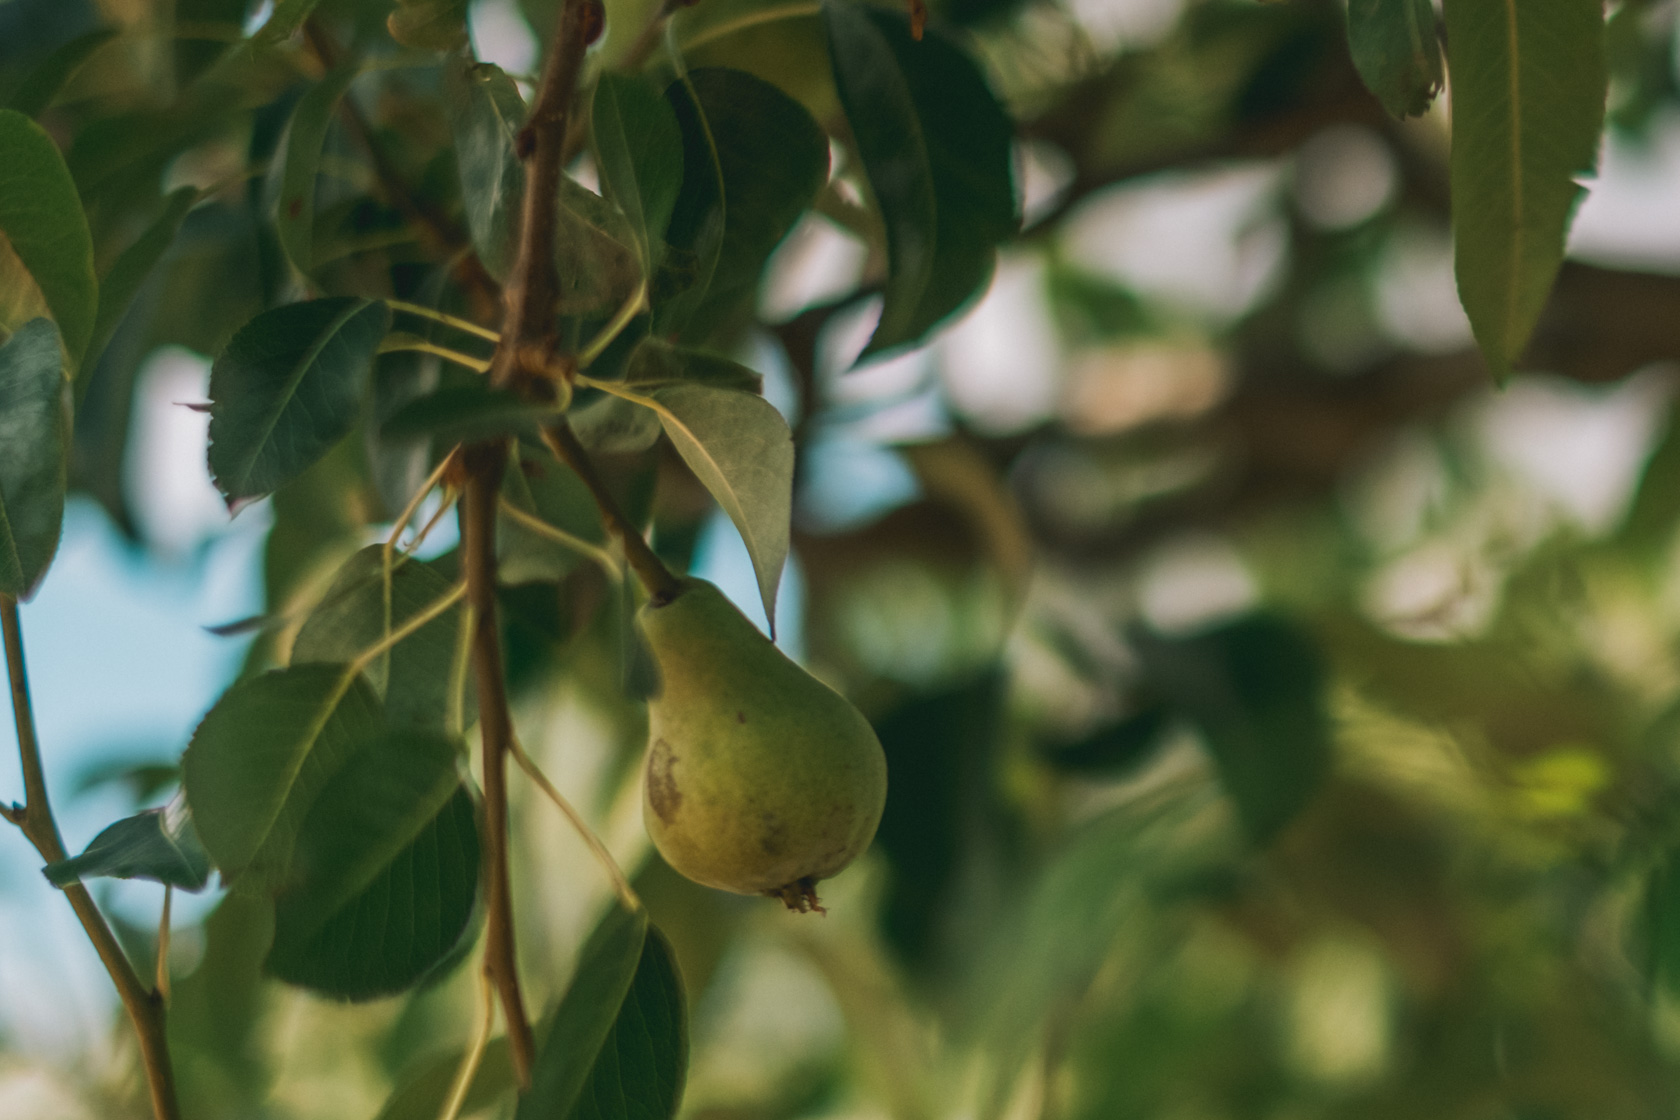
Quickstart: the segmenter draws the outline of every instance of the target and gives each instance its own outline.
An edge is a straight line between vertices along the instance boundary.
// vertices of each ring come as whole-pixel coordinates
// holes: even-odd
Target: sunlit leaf
[[[1014,233],[1018,224],[1011,165],[1012,126],[974,62],[953,43],[930,30],[920,42],[912,38],[903,17],[843,0],[825,0],[823,8],[837,87],[886,228],[889,269],[881,319],[863,355],[867,357],[914,343],[984,289],[994,267],[996,246]]]
[[[49,306],[73,362],[80,362],[93,328],[99,298],[91,238],[76,187],[58,149],[49,136],[27,116],[14,110],[0,110],[0,232],[34,279]]]
[[[326,132],[340,101],[360,71],[359,66],[346,66],[329,73],[305,92],[294,108],[288,127],[282,155],[283,168],[275,218],[281,246],[294,268],[307,277],[314,267],[315,188]]]
[[[794,452],[790,430],[778,411],[761,397],[749,393],[697,384],[680,383],[651,390],[651,396],[660,404],[660,423],[683,459],[734,522],[752,559],[767,618],[774,619],[778,584],[789,548]]]
[[[115,28],[103,27],[88,32],[66,42],[54,50],[33,69],[13,92],[5,107],[31,117],[37,117],[51,105],[66,85],[94,53],[118,34]]]
[[[521,1096],[514,1120],[547,1120],[552,1117],[570,1117],[579,1103],[599,1055],[613,1032],[621,1009],[639,971],[649,928],[645,910],[628,911],[615,904],[597,927],[580,954],[572,980],[555,1013],[532,1070],[531,1087]]]
[[[603,75],[595,90],[592,106],[592,137],[605,196],[617,205],[629,221],[647,276],[657,266],[665,235],[684,175],[683,139],[671,104],[649,83],[637,77],[609,72]]]
[[[301,626],[292,647],[291,662],[348,662],[382,640],[414,616],[439,601],[452,589],[449,581],[425,563],[413,559],[392,568],[387,582],[381,545],[371,545],[359,551],[342,565],[326,595]],[[368,663],[364,674],[375,693],[383,699],[386,719],[395,726],[447,728],[453,700],[452,692],[461,608],[456,605]],[[472,719],[473,688],[465,688],[463,722]]]
[[[145,811],[114,823],[98,833],[81,854],[48,865],[42,870],[48,880],[61,888],[85,878],[100,877],[149,880],[196,892],[207,884],[210,871],[209,859],[184,804]]]
[[[50,320],[34,318],[0,346],[0,593],[24,599],[32,594],[50,564],[58,546],[65,498],[69,425],[67,394],[59,332]]]
[[[462,939],[472,929],[480,858],[475,809],[466,789],[458,787],[439,812],[363,888],[327,913],[284,894],[277,900],[274,941],[263,966],[276,979],[342,999],[363,1000],[398,993],[437,975],[439,970],[459,961]]]
[[[267,494],[303,472],[351,429],[360,407],[372,358],[389,325],[390,311],[383,303],[339,297],[291,304],[262,313],[237,332],[212,368],[209,467],[217,485],[230,502]]]
[[[1348,7],[1348,35],[1353,60],[1364,82],[1395,118],[1425,113],[1444,83],[1444,69],[1435,24],[1435,11],[1429,0],[1350,0]]]
[[[1507,0],[1447,0],[1445,11],[1451,58],[1453,134],[1450,165],[1455,259],[1459,296],[1493,376],[1503,380],[1525,346],[1561,264],[1571,215],[1583,192],[1577,181],[1593,174],[1604,113],[1606,78],[1603,50],[1603,9],[1596,0],[1559,0],[1538,4]]]
[[[512,262],[512,242],[524,175],[514,152],[514,140],[525,118],[526,108],[515,82],[494,64],[459,62],[446,67],[443,88],[454,143],[465,216],[475,249],[491,274],[501,279]]]
[[[379,732],[379,700],[361,676],[349,677],[344,665],[311,663],[277,670],[234,683],[199,724],[183,757],[183,786],[201,839],[225,878],[233,881],[248,870],[271,884],[286,872],[299,828],[317,794],[358,747]]]

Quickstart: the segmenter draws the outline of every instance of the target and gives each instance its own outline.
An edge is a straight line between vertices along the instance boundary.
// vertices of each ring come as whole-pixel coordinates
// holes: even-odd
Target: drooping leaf
[[[342,565],[326,595],[301,626],[292,648],[292,663],[351,661],[449,593],[451,585],[435,568],[413,559],[392,568],[387,582],[381,546],[371,545],[359,551]],[[392,726],[449,729],[461,607],[456,606],[429,622],[369,663],[363,673],[374,691],[383,700],[386,719]],[[461,702],[463,723],[471,721],[474,692],[469,686]]]
[[[302,472],[351,429],[360,406],[372,358],[389,326],[390,312],[384,303],[338,297],[292,304],[264,312],[240,329],[212,366],[209,466],[217,485],[229,501],[268,494]]]
[[[75,184],[61,154],[49,136],[25,114],[9,109],[0,111],[0,231],[37,284],[57,324],[72,362],[80,362],[92,332],[98,301],[98,287],[94,269],[92,240]]]
[[[652,275],[664,245],[664,236],[682,183],[684,160],[682,135],[670,103],[649,83],[638,77],[610,72],[603,75],[595,90],[592,108],[592,134],[604,195],[618,206],[629,222],[646,276]]]
[[[660,423],[683,459],[734,522],[752,559],[767,618],[773,620],[780,576],[789,548],[794,452],[791,434],[779,412],[763,398],[754,394],[696,383],[679,383],[652,390],[650,395],[660,406]]]
[[[459,1049],[428,1060],[399,1085],[385,1103],[375,1120],[436,1120],[448,1100],[465,1054]],[[463,1102],[461,1115],[470,1116],[490,1106],[503,1096],[511,1093],[516,1085],[509,1046],[504,1036],[492,1040],[486,1047]]]
[[[49,319],[34,319],[20,327],[0,348],[0,593],[23,599],[32,594],[53,559],[60,536],[66,488],[69,423],[67,394],[59,332]]]
[[[468,0],[397,0],[397,5],[387,18],[387,27],[393,38],[404,46],[425,50],[453,50],[467,43],[466,13]]]
[[[325,916],[283,894],[277,901],[274,942],[264,963],[265,972],[281,981],[341,999],[364,1000],[394,994],[426,981],[462,957],[460,946],[473,927],[480,855],[475,809],[466,789],[458,787],[439,812],[363,888]]]
[[[627,911],[615,903],[590,937],[579,956],[574,976],[556,1011],[533,1066],[530,1087],[520,1098],[514,1120],[547,1120],[552,1117],[570,1117],[579,1102],[596,1061],[612,1030],[638,972],[649,927],[645,910]]]
[[[687,1072],[688,1040],[683,988],[670,946],[657,927],[648,926],[636,972],[608,1037],[602,1046],[571,1114],[571,1120],[671,1120],[677,1113]]]
[[[56,886],[65,887],[84,878],[101,877],[150,880],[194,892],[201,890],[208,882],[210,867],[209,857],[197,835],[184,802],[179,801],[167,807],[145,811],[116,822],[99,832],[80,855],[46,865],[42,873]]]
[[[514,153],[514,140],[525,119],[526,107],[514,81],[494,64],[459,62],[446,67],[443,90],[454,142],[465,216],[475,249],[491,274],[503,279],[512,262],[512,241],[522,193],[523,171]]]
[[[837,88],[886,229],[889,270],[880,322],[863,355],[867,357],[919,342],[930,330],[981,291],[992,273],[996,246],[1014,234],[1018,224],[1011,166],[1011,124],[974,62],[952,42],[931,30],[919,41],[913,39],[903,17],[841,0],[825,0],[823,9]]]
[[[313,936],[330,916],[367,888],[437,815],[459,788],[459,764],[466,748],[454,738],[435,731],[405,728],[386,730],[357,745],[315,797],[300,827],[278,902],[278,917],[289,938],[304,942]]]
[[[683,130],[685,150],[684,197],[672,222],[673,243],[703,244],[707,217],[714,208],[722,218],[715,263],[701,275],[703,302],[695,305],[693,336],[704,337],[718,318],[754,293],[767,259],[812,202],[828,177],[828,146],[825,134],[802,106],[770,83],[739,70],[699,67],[667,94]],[[681,238],[678,230],[694,231]]]
[[[89,347],[78,373],[78,388],[85,383],[85,373],[91,371],[141,287],[172,244],[188,214],[200,199],[199,191],[190,187],[181,187],[169,195],[159,216],[118,257],[100,283],[98,309]]]
[[[545,422],[552,422],[558,415],[553,409],[530,403],[512,391],[492,388],[482,381],[467,384],[446,386],[416,399],[403,406],[381,426],[380,434],[387,438],[437,437],[445,448],[452,443],[488,439],[511,434],[522,434],[534,439],[536,430]]]
[[[359,66],[350,65],[331,71],[304,93],[295,106],[288,126],[282,155],[283,169],[275,219],[281,246],[291,264],[304,276],[310,275],[314,266],[315,185],[327,130],[340,101],[359,72]]]
[[[1569,222],[1583,191],[1577,180],[1594,172],[1606,93],[1602,6],[1593,0],[1561,0],[1540,4],[1508,0],[1447,0],[1445,11],[1452,63],[1452,142],[1450,170],[1458,293],[1485,359],[1496,379],[1503,379],[1523,350],[1561,264]]]
[[[54,50],[29,73],[11,95],[5,107],[33,118],[37,117],[50,106],[69,81],[94,53],[118,34],[115,28],[103,27],[88,32],[68,41]]]
[[[225,878],[232,881],[248,871],[271,885],[286,873],[299,828],[315,797],[359,745],[373,737],[380,727],[378,698],[360,675],[350,677],[345,665],[310,663],[273,671],[239,681],[229,688],[198,726],[183,757],[183,787],[201,839]]]
[[[1201,729],[1225,787],[1249,836],[1260,845],[1269,841],[1310,802],[1330,768],[1333,735],[1326,703],[1327,675],[1319,649],[1293,623],[1268,614],[1255,614],[1186,638],[1164,639],[1141,634],[1136,638],[1149,684]]]
[[[1400,118],[1425,113],[1444,83],[1444,72],[1433,7],[1428,0],[1350,0],[1348,7],[1348,36],[1352,58],[1365,84],[1393,116]]]

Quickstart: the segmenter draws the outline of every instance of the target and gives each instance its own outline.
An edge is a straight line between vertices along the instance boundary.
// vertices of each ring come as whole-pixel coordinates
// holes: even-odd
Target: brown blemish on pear
[[[815,884],[845,868],[872,841],[886,797],[885,759],[872,728],[854,706],[787,658],[710,583],[688,578],[667,602],[645,606],[638,618],[660,671],[661,690],[650,702],[650,746],[646,767],[644,823],[657,848],[677,871],[702,884],[738,893],[769,895],[802,912],[819,910]]]

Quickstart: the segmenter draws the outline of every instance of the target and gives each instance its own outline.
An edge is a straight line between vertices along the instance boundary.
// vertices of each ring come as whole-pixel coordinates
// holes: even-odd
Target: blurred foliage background
[[[771,260],[755,309],[713,339],[757,368],[800,440],[795,543],[784,640],[872,717],[890,758],[890,802],[872,853],[825,890],[826,919],[697,888],[662,866],[642,835],[637,780],[645,717],[624,690],[621,618],[598,571],[585,563],[503,591],[523,738],[605,836],[676,947],[694,1013],[686,1116],[716,1120],[1011,1118],[1608,1120],[1673,1115],[1680,1089],[1680,742],[1680,433],[1671,429],[1680,343],[1680,232],[1638,199],[1673,200],[1680,119],[1674,3],[1612,4],[1610,161],[1519,377],[1493,389],[1452,294],[1444,108],[1404,124],[1387,117],[1351,68],[1341,6],[1329,0],[929,0],[933,18],[971,45],[1018,124],[1017,184],[1026,218],[982,301],[925,349],[853,370],[883,262],[846,153],[820,203]],[[105,273],[129,243],[173,221],[180,232],[106,345],[77,416],[74,484],[132,544],[165,558],[204,549],[226,516],[203,496],[202,435],[168,422],[235,328],[287,294],[265,171],[308,63],[280,56],[236,85],[195,81],[261,13],[243,0],[6,0],[0,4],[0,90],[13,91],[48,53],[97,27],[110,28],[42,121],[68,151]],[[473,969],[404,1000],[337,1006],[260,981],[261,923],[232,898],[178,918],[172,1028],[190,1116],[324,1118],[406,1116],[392,1091],[449,1063],[472,1029]],[[318,193],[317,257],[346,285],[404,296],[434,282],[424,233],[458,221],[438,65],[392,45],[354,89],[361,127],[330,126]],[[360,434],[244,521],[268,517],[260,610],[306,605],[425,471]],[[607,888],[581,844],[526,791],[515,811],[522,953],[538,1003],[560,991]],[[44,1045],[20,1015],[0,1035],[0,1113],[20,1117],[137,1116],[139,1088],[124,1028]],[[691,64],[738,66],[780,85],[825,121],[836,117],[814,5],[702,0],[674,25]],[[612,461],[670,561],[704,563],[751,606],[752,580],[708,497],[668,449]],[[477,0],[470,18],[479,55],[528,76],[556,6],[546,0]],[[162,797],[180,742],[107,760],[103,778],[140,806]],[[376,372],[382,416],[440,376],[424,355],[387,354]],[[316,17],[343,43],[382,37],[387,0],[328,0]],[[611,0],[604,59],[623,57],[646,18],[638,0]],[[51,905],[16,885],[32,871],[15,837],[0,906]],[[143,953],[158,900],[141,892],[116,909]],[[370,149],[416,189],[417,216],[385,194]],[[284,658],[285,630],[250,645],[249,669]],[[29,317],[29,290],[0,287],[5,322]]]

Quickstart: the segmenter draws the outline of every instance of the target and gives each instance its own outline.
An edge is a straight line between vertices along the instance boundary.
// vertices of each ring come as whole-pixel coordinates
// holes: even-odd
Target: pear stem
[[[568,422],[563,417],[558,423],[544,428],[542,433],[545,441],[558,458],[574,471],[590,491],[598,507],[605,527],[620,542],[627,562],[654,602],[667,602],[681,591],[681,583],[652,550],[639,530],[631,524],[602,478]]]

